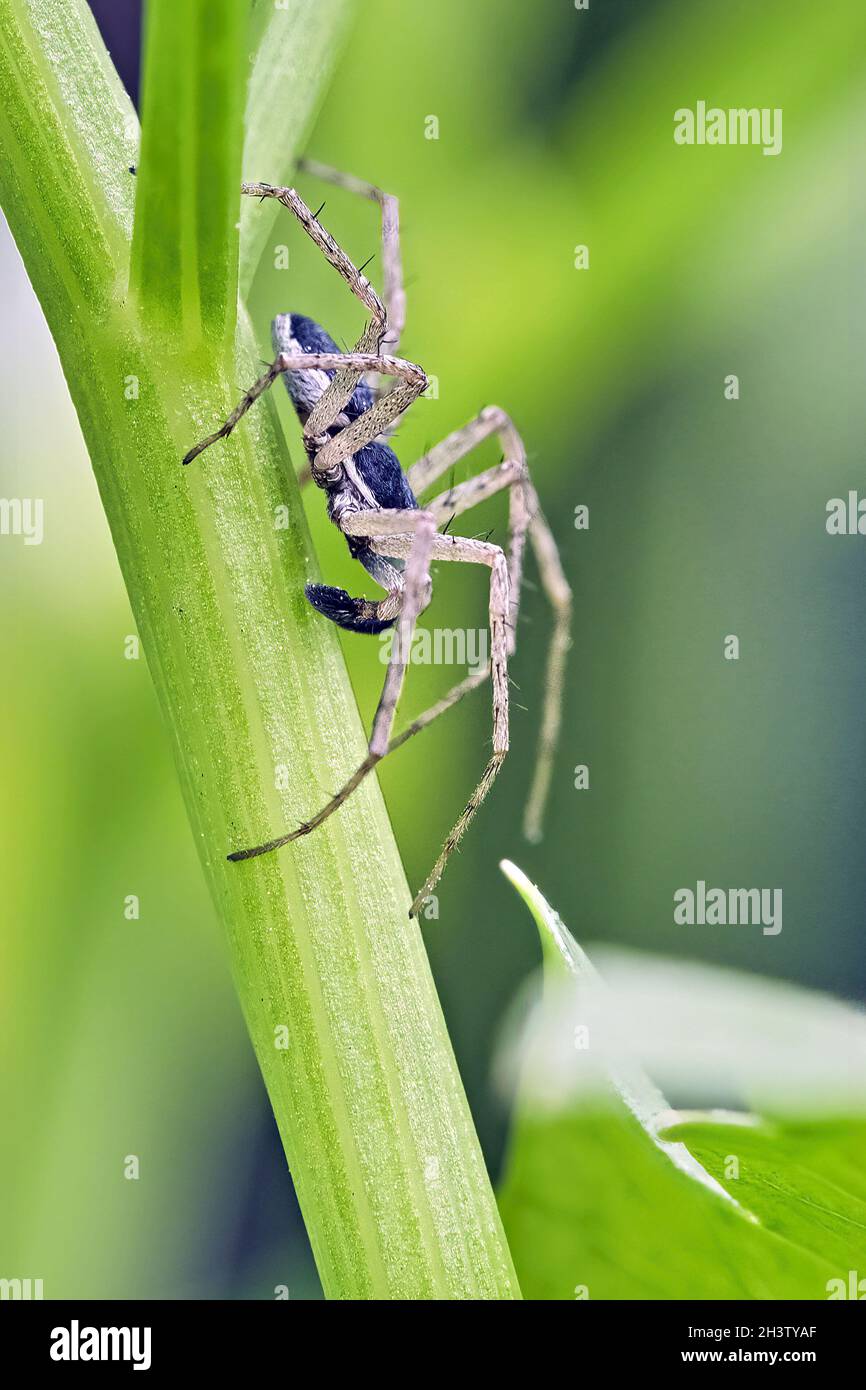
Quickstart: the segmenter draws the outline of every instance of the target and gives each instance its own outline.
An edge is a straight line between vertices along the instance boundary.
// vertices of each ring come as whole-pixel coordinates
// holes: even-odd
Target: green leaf
[[[131,286],[145,317],[180,335],[191,348],[204,339],[229,350],[236,323],[239,209],[243,134],[242,118],[247,76],[248,6],[238,0],[148,0],[143,87],[143,135],[138,171]]]
[[[858,1270],[866,1279],[866,1124],[861,1117],[815,1123],[766,1121],[734,1130],[712,1114],[690,1117],[666,1130],[665,1137],[685,1143],[707,1170],[732,1189],[769,1230],[832,1266],[834,1277],[846,1279],[849,1269]],[[738,1175],[735,1181],[726,1176],[735,1157]]]
[[[579,1069],[585,1059],[568,1036],[553,1050],[548,1032],[540,1056],[531,1061],[529,1037],[499,1206],[526,1298],[703,1299],[826,1299],[830,1281],[864,1265],[863,1178],[853,1183],[850,1176],[862,1159],[862,1128],[846,1124],[773,1130],[746,1117],[723,1124],[665,1127],[672,1117],[660,1092],[635,1064],[602,1045],[587,1082],[581,1087],[555,1085],[545,1093],[537,1083],[544,1070]],[[513,864],[502,867],[531,909],[542,939],[546,1010],[554,1009],[553,1028],[573,1030],[575,1014],[558,1011],[563,992],[590,981],[590,1003],[602,1013],[604,989],[588,959],[537,890]],[[805,1238],[800,1207],[813,1208],[811,1238]],[[740,1178],[730,1178],[738,1157]]]

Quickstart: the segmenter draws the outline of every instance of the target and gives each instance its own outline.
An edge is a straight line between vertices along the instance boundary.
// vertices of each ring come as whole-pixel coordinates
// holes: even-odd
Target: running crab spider
[[[524,445],[508,414],[492,406],[428,451],[405,472],[383,437],[428,385],[422,367],[396,355],[405,321],[397,200],[373,186],[310,160],[298,166],[317,177],[378,202],[382,213],[383,300],[293,188],[244,182],[243,195],[276,199],[291,212],[371,316],[354,350],[344,353],[314,321],[297,314],[280,314],[271,325],[276,358],[223,424],[186,454],[185,465],[233,430],[258,398],[282,375],[301,423],[309,467],[300,481],[313,481],[326,492],[329,517],[345,535],[350,551],[387,595],[376,601],[354,598],[341,589],[315,584],[306,585],[307,600],[321,614],[350,631],[375,634],[397,624],[384,686],[373,723],[367,756],[349,779],[314,815],[291,832],[228,856],[235,863],[271,852],[316,829],[342,805],[377,763],[491,677],[493,712],[492,755],[409,913],[412,917],[437,884],[445,866],[494,781],[509,748],[508,661],[515,648],[525,543],[528,534],[554,618],[546,675],[546,693],[533,786],[525,809],[524,830],[530,840],[539,839],[559,727],[565,656],[568,649],[571,597],[554,541],[529,476]],[[489,567],[490,659],[395,736],[392,731],[417,619],[431,598],[430,563],[441,559]],[[504,489],[510,494],[507,547],[439,530],[469,509]],[[502,462],[420,504],[416,499],[477,446],[495,434],[503,452]],[[387,394],[367,383],[367,375],[396,377],[399,384]]]

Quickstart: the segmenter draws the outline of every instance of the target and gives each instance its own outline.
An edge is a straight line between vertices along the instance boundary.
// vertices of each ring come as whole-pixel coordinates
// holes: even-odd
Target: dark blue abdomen
[[[418,504],[396,455],[389,446],[377,440],[357,452],[354,456],[354,461],[361,478],[376,499],[380,507],[391,509],[417,509]]]

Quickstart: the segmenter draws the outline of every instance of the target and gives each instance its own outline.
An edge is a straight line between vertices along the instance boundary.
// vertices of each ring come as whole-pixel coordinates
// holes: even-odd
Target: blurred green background
[[[859,486],[864,432],[862,236],[866,13],[846,3],[817,6],[810,0],[592,0],[586,12],[566,0],[364,0],[308,147],[313,156],[375,181],[401,198],[410,315],[402,349],[438,379],[438,398],[417,403],[396,440],[404,464],[491,401],[515,417],[576,598],[564,726],[545,841],[530,848],[519,835],[541,702],[549,614],[540,592],[527,590],[515,663],[512,757],[440,889],[440,916],[423,930],[489,1167],[497,1174],[508,1119],[489,1079],[502,1014],[538,958],[537,938],[496,864],[507,855],[533,876],[576,934],[739,965],[863,998],[864,804],[864,538],[826,535],[825,503]],[[46,1297],[268,1297],[283,1283],[294,1298],[318,1297],[317,1279],[192,845],[144,661],[124,656],[132,621],[84,448],[50,339],[4,223],[0,243],[1,496],[44,498],[45,543],[0,536],[2,830],[0,1276],[43,1278]],[[481,692],[387,763],[380,774],[411,883],[419,885],[486,759],[489,699]],[[275,311],[307,312],[348,343],[361,328],[356,306],[285,215],[274,242],[290,247],[288,271],[266,255],[251,304],[264,348]],[[674,145],[673,111],[696,103],[783,108],[784,152]],[[672,894],[694,883],[784,889],[784,929],[674,927]],[[379,250],[375,208],[303,178],[298,184],[357,263]],[[484,626],[484,574],[443,566],[425,626]],[[356,570],[312,491],[307,503],[326,580],[358,590]],[[377,644],[347,636],[344,649],[367,722],[383,678]],[[434,666],[414,668],[401,709],[407,719],[462,673]],[[115,56],[135,74],[137,5],[109,7]],[[466,530],[505,536],[502,499],[467,519]],[[723,638],[740,637],[740,661],[723,660]],[[590,766],[590,790],[573,789],[575,765]],[[727,374],[739,375],[740,400],[723,398]],[[128,1154],[140,1157],[139,1181],[122,1176]],[[589,531],[573,528],[577,505],[590,507]],[[297,463],[299,430],[280,399]],[[578,244],[589,246],[589,269],[574,268]],[[141,901],[138,919],[124,915],[129,894]]]

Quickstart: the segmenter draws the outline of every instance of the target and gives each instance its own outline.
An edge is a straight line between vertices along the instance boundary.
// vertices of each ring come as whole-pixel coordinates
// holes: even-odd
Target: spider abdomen
[[[375,498],[381,508],[416,509],[418,504],[397,456],[387,444],[376,440],[354,454],[354,463],[363,482]]]

